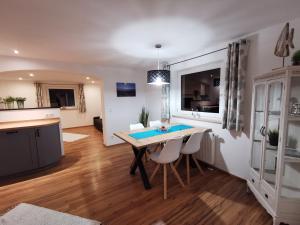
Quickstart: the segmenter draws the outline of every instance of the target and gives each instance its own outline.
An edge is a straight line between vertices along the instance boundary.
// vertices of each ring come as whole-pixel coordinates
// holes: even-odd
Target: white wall
[[[26,99],[24,106],[27,108],[31,108],[36,107],[36,103],[35,90],[34,84],[32,82],[22,81],[7,81],[1,80],[1,75],[0,77],[0,97],[4,98],[5,97],[9,96],[18,97],[25,97]],[[15,102],[15,107],[17,107],[16,104]]]
[[[70,110],[61,110],[61,119],[62,127],[65,128],[85,126],[92,125],[94,116],[101,116],[101,94],[100,85],[86,84],[84,87],[84,95],[85,93],[87,112],[85,113],[79,113],[78,109]],[[37,107],[36,98],[35,87],[33,82],[25,81],[24,80],[20,81],[11,81],[1,80],[0,76],[0,97],[12,96],[15,97],[26,97],[25,106],[27,108],[33,108]]]
[[[248,177],[250,154],[250,131],[252,84],[254,76],[268,72],[275,68],[281,67],[282,59],[277,57],[273,54],[276,42],[285,23],[281,23],[267,28],[244,36],[251,41],[248,63],[248,68],[246,84],[245,103],[245,120],[246,124],[245,131],[241,133],[230,132],[221,128],[221,124],[196,121],[185,119],[173,119],[173,121],[191,124],[198,126],[210,127],[219,137],[220,143],[216,146],[219,146],[217,150],[215,166],[237,176],[244,178]],[[227,50],[176,65],[171,67],[172,78],[171,91],[171,110],[172,114],[177,113],[178,107],[180,104],[180,98],[178,98],[180,91],[178,84],[178,73],[183,70],[189,70],[219,61],[227,62],[226,61]],[[149,100],[154,111],[156,108],[158,112],[153,112],[153,114],[160,114],[160,103],[156,105],[152,103],[159,102],[160,94],[158,89],[156,93],[154,89],[150,92],[151,96],[146,96],[147,104]],[[295,36],[294,41],[296,47],[294,51],[300,49],[300,18],[290,21],[290,26],[295,28]],[[187,57],[181,59],[192,57],[221,48],[226,47],[229,42],[224,42],[203,50]],[[289,66],[290,64],[290,56],[286,61]],[[221,87],[222,85],[222,78],[221,80]]]
[[[130,123],[137,120],[139,112],[145,104],[145,92],[146,78],[145,71],[134,68],[117,68],[103,67],[92,65],[69,63],[57,62],[45,60],[31,59],[26,59],[18,57],[14,57],[0,56],[0,72],[3,72],[19,70],[43,70],[58,71],[82,74],[89,74],[101,79],[102,83],[101,89],[102,91],[102,112],[104,136],[103,135],[105,145],[111,145],[123,142],[119,139],[112,136],[115,131],[125,130],[128,129]],[[116,98],[116,81],[125,82],[136,82],[137,88],[137,97]],[[1,80],[1,73],[0,78]]]
[[[93,124],[93,117],[98,116],[102,117],[101,116],[101,91],[99,85],[88,84],[84,84],[84,91],[86,103],[86,107],[87,111],[85,113],[81,113],[76,109],[65,110],[61,110],[62,123],[62,127],[64,128],[77,127],[84,126],[88,126]]]

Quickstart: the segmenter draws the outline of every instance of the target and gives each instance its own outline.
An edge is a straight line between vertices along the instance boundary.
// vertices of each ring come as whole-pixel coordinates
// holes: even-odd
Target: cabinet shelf
[[[278,146],[274,146],[268,145],[266,147],[267,150],[277,151],[278,150]]]
[[[280,116],[281,112],[282,111],[270,111],[269,110],[268,115],[275,116]]]
[[[293,121],[298,122],[300,122],[300,114],[299,116],[293,115],[289,115],[288,117],[288,121],[293,122]]]
[[[286,162],[300,162],[300,152],[295,149],[287,148],[286,149],[284,158]]]

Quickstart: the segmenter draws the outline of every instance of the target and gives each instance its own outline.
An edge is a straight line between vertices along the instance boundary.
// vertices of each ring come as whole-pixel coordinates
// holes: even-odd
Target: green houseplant
[[[0,109],[3,109],[4,107],[4,101],[2,97],[0,97]]]
[[[269,130],[268,132],[269,140],[269,144],[272,146],[278,146],[278,140],[279,134],[278,130],[274,129],[275,130]]]
[[[11,96],[9,96],[3,99],[3,100],[5,104],[6,109],[13,109],[14,107],[15,98]]]
[[[149,113],[146,109],[147,108],[143,107],[141,112],[139,116],[139,122],[143,124],[144,127],[147,127],[148,123]]]
[[[22,97],[16,97],[15,100],[17,103],[18,108],[20,109],[24,108],[24,103],[26,100],[26,98]]]
[[[299,50],[295,52],[292,57],[292,62],[294,66],[299,65],[300,65],[300,50]]]

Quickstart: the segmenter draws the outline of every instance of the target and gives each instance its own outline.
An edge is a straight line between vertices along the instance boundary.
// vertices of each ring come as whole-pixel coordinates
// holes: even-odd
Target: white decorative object
[[[247,181],[248,186],[257,199],[273,218],[273,224],[278,225],[281,223],[292,225],[300,225],[300,123],[300,117],[291,115],[291,105],[300,103],[300,66],[279,69],[255,78],[253,87],[252,108],[251,137],[252,144],[251,148],[250,175]],[[278,146],[269,143],[268,132],[278,130]]]

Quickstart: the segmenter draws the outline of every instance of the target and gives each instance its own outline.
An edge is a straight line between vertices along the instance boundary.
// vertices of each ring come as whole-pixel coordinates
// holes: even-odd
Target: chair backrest
[[[149,123],[150,127],[161,127],[162,125],[161,121],[160,120],[156,120],[154,121],[150,121]]]
[[[191,154],[195,153],[199,151],[201,146],[201,142],[203,137],[203,133],[195,133],[193,134],[192,134],[186,143],[181,151],[181,153],[187,154]]]
[[[179,158],[181,147],[182,147],[183,137],[179,137],[177,138],[171,139],[167,141],[164,147],[160,153],[159,155],[159,159],[158,159],[160,163],[169,163],[173,162]]]
[[[130,129],[131,131],[141,129],[145,128],[144,127],[142,123],[139,123],[135,124],[130,124]]]

